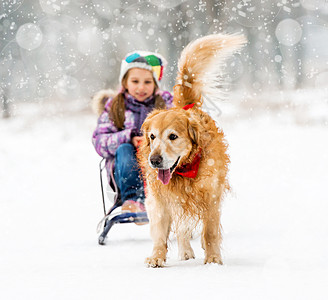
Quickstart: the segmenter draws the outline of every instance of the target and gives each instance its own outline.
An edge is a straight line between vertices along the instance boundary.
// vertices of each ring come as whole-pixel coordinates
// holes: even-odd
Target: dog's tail
[[[241,35],[212,34],[196,40],[185,47],[181,54],[178,64],[178,74],[176,80],[176,85],[174,89],[174,105],[177,107],[182,107],[188,104],[194,103],[198,106],[201,106],[203,102],[202,96],[208,97],[212,99],[222,99],[222,86],[224,82],[222,80],[222,70],[223,64],[227,58],[231,56],[234,52],[242,48],[246,41],[245,37]]]

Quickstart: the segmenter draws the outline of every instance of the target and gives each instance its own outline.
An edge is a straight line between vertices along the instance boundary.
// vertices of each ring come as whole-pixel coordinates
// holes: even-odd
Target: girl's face
[[[152,72],[149,71],[144,69],[137,68],[133,68],[128,71],[126,82],[125,82],[124,86],[130,95],[131,95],[139,101],[143,101],[152,95],[154,91],[155,87],[155,83],[154,81]]]

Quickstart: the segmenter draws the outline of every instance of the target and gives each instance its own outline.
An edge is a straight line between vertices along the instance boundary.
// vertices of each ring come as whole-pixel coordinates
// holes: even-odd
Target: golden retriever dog
[[[172,229],[176,233],[180,260],[186,260],[194,258],[194,253],[190,243],[192,232],[198,224],[202,227],[202,246],[205,251],[205,258],[204,263],[213,263],[222,264],[220,245],[222,240],[220,219],[221,213],[220,207],[225,193],[230,189],[227,176],[230,159],[227,153],[227,143],[222,130],[217,127],[214,121],[208,114],[201,110],[202,103],[208,99],[220,98],[221,73],[223,62],[245,43],[244,37],[240,35],[230,35],[216,34],[201,38],[189,44],[182,52],[178,65],[178,73],[174,90],[174,108],[167,110],[156,110],[148,115],[143,125],[143,141],[138,154],[138,158],[146,183],[146,207],[149,219],[151,236],[153,241],[153,253],[145,262],[152,267],[163,267],[166,261],[168,236]]]

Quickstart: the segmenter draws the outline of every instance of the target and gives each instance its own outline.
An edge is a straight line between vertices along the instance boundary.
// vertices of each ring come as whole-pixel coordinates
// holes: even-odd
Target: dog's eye
[[[172,133],[172,134],[169,135],[169,139],[172,140],[174,140],[178,138],[178,136]]]
[[[155,137],[152,133],[150,136],[151,141],[152,140],[156,139],[155,138]]]

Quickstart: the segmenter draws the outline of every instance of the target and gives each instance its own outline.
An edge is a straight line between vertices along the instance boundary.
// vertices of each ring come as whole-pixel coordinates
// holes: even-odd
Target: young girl
[[[144,200],[145,198],[142,179],[140,170],[136,160],[136,150],[141,139],[141,134],[140,129],[148,113],[155,108],[170,108],[172,105],[172,96],[168,91],[159,91],[159,84],[162,78],[164,65],[166,65],[166,61],[161,55],[149,52],[138,51],[128,54],[122,62],[120,75],[119,77],[122,87],[120,91],[116,96],[112,97],[111,93],[107,91],[101,91],[95,96],[94,101],[100,114],[97,126],[93,134],[92,142],[98,154],[106,159],[106,167],[109,183],[117,187],[120,193],[122,201],[122,211],[138,212],[145,211]]]

